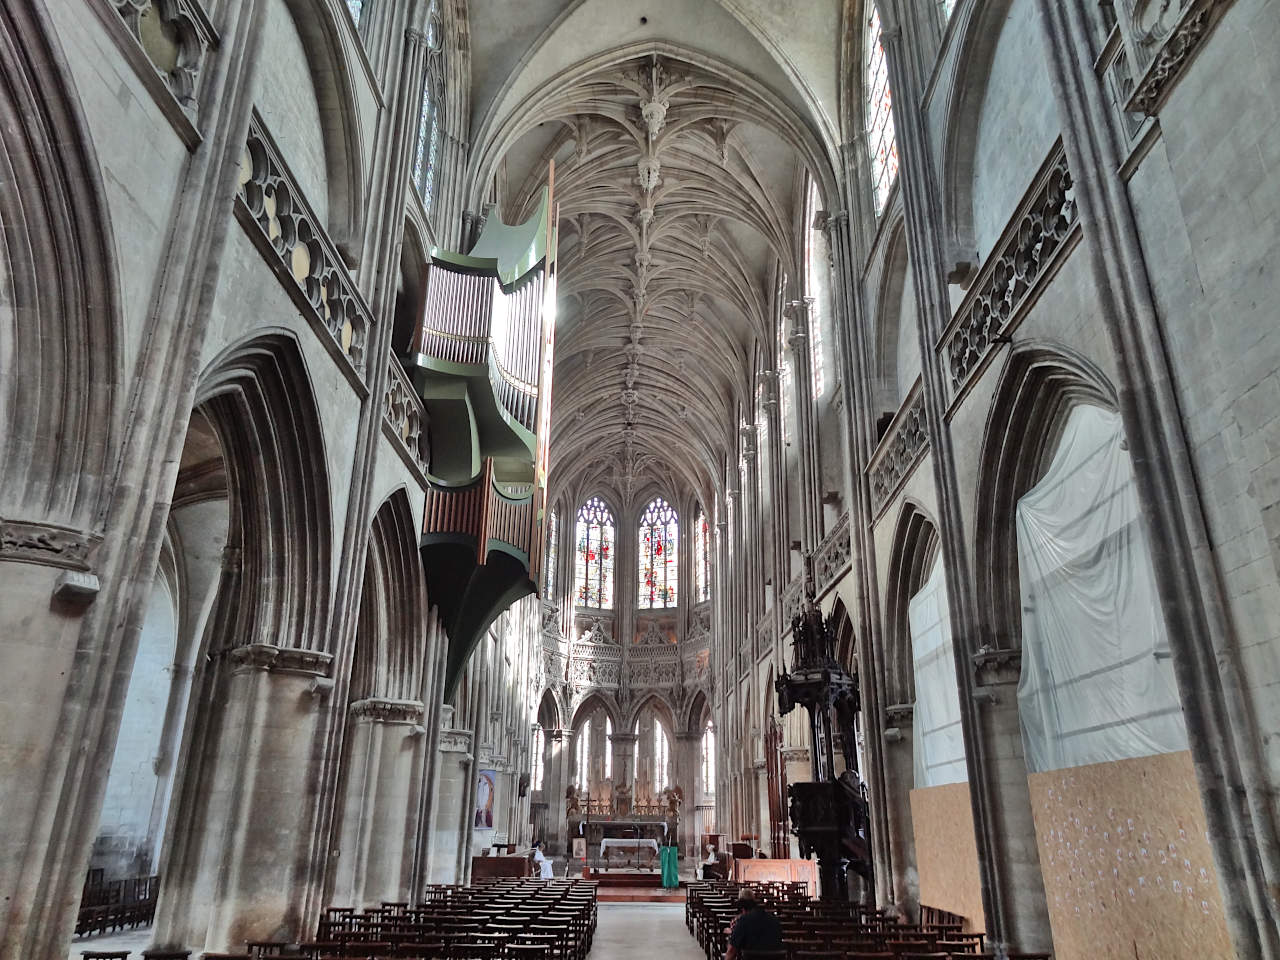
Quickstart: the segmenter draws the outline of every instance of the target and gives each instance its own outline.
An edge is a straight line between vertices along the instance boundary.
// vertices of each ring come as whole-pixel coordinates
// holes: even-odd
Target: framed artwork
[[[477,829],[492,829],[494,825],[494,807],[496,795],[496,772],[492,770],[479,770],[474,825]]]

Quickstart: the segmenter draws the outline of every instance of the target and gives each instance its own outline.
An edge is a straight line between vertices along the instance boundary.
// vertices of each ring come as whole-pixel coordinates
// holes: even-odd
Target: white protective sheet
[[[908,601],[908,616],[912,641],[915,700],[913,714],[914,780],[916,789],[968,781],[959,704],[959,697],[950,627],[948,598],[944,567],[940,554],[934,560],[924,586]]]
[[[1140,522],[1131,458],[1124,444],[1119,415],[1096,406],[1081,405],[1071,412],[1054,459],[1043,479],[1018,502],[1017,529],[1023,634],[1023,653],[1018,698],[1028,772],[1037,772],[1187,749],[1186,733],[1167,651],[1166,635],[1147,544]]]

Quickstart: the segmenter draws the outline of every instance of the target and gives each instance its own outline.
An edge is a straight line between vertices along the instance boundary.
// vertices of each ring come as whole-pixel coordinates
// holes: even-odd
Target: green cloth
[[[679,887],[678,864],[678,847],[674,845],[660,847],[660,859],[662,878],[662,886],[667,889],[674,889]]]

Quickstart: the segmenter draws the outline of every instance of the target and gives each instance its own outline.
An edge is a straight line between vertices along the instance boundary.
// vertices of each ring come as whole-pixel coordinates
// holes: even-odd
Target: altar
[[[607,868],[621,865],[626,867],[651,869],[657,865],[659,857],[659,845],[655,839],[643,839],[606,838],[601,840],[599,850],[601,860]]]

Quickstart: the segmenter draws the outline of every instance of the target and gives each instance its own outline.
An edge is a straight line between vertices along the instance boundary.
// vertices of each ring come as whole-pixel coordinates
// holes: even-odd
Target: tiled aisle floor
[[[684,904],[637,904],[601,903],[598,908],[598,925],[590,955],[593,960],[627,960],[633,958],[672,960],[706,960],[696,941],[684,925]]]

